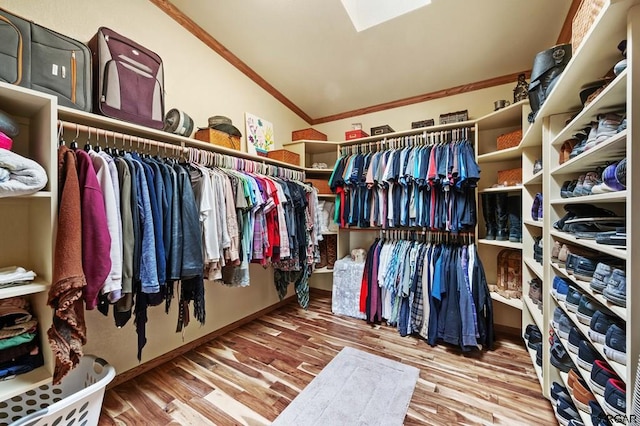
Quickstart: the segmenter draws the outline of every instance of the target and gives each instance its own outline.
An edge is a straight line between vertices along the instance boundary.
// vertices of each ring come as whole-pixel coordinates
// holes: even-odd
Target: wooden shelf
[[[560,231],[554,229],[550,231],[550,235],[564,240],[573,244],[578,245],[616,257],[625,260],[627,257],[627,252],[626,248],[617,248],[614,246],[596,243],[595,240],[580,239],[573,236],[572,234]]]
[[[582,422],[585,426],[593,426],[590,415],[579,409],[577,409]],[[558,370],[561,380],[566,388],[569,389],[568,380],[568,373],[563,372]],[[558,338],[568,354],[570,352],[568,348],[567,342],[558,335]],[[575,398],[572,394],[571,397],[576,408],[577,408],[577,403]],[[575,360],[574,363],[577,367],[576,361],[577,363],[577,355]],[[554,333],[558,334],[554,327]],[[586,381],[588,382],[589,377]]]
[[[627,200],[628,194],[626,190],[614,192],[607,193],[597,194],[575,197],[554,199],[549,202],[553,205],[560,205],[569,204],[588,203],[611,202],[624,202]]]
[[[313,271],[313,274],[324,274],[333,273],[334,270],[333,269],[329,269],[326,267],[322,268],[318,268]]]
[[[542,313],[532,300],[527,295],[523,295],[524,303],[534,321],[536,325],[541,331],[545,329],[543,322],[543,317]]]
[[[330,168],[325,169],[313,168],[309,167],[305,167],[305,173],[310,174],[316,174],[331,175],[333,171],[333,169],[328,169]]]
[[[22,199],[27,198],[49,198],[53,197],[51,191],[39,191],[32,194],[15,196],[16,197],[8,197],[5,199],[20,198]]]
[[[584,108],[562,131],[555,136],[551,143],[554,146],[560,146],[575,133],[589,126],[590,122],[596,120],[598,114],[604,112],[620,111],[625,109],[627,85],[627,70],[625,69],[622,73],[615,78],[603,91],[600,95]]]
[[[609,161],[616,161],[620,160],[626,156],[626,144],[627,130],[623,130],[605,141],[586,151],[551,170],[551,175],[554,176],[586,171],[591,171],[598,167],[603,166]]]
[[[544,170],[542,170],[537,173],[527,180],[522,183],[525,185],[529,185],[542,184],[542,179]]]
[[[533,259],[528,257],[524,257],[523,260],[527,267],[528,267],[534,272],[537,277],[541,280],[543,279],[543,266],[537,262]]]
[[[522,151],[520,146],[514,147],[496,151],[489,153],[479,154],[476,161],[480,164],[482,163],[499,162],[503,161],[519,159],[522,155]]]
[[[0,299],[10,298],[12,297],[23,296],[42,292],[47,291],[49,285],[44,283],[36,281],[28,284],[23,284],[2,288],[0,288]]]
[[[304,144],[306,153],[310,154],[329,153],[337,153],[337,150],[341,143],[341,142],[328,141],[306,140],[296,140],[298,141],[287,142],[283,143],[283,149],[289,147],[293,145]]]
[[[493,240],[479,239],[477,242],[480,244],[490,245],[502,247],[507,248],[518,249],[522,249],[522,243],[517,242],[503,241]]]
[[[490,130],[503,128],[513,126],[520,126],[522,123],[522,107],[529,104],[529,100],[523,100],[488,114],[478,119],[476,122],[481,130]]]
[[[521,299],[513,298],[506,298],[496,292],[490,292],[491,298],[495,301],[502,303],[522,311],[523,306],[522,301]]]
[[[536,227],[541,228],[543,227],[543,222],[541,221],[535,221],[531,219],[527,219],[523,220],[523,222],[526,226],[527,225]]]
[[[569,280],[580,289],[609,310],[621,319],[625,321],[627,320],[627,315],[626,308],[618,306],[610,302],[601,294],[593,291],[590,286],[590,282],[586,282],[578,279],[564,268],[555,263],[552,262],[551,265],[555,272],[560,275]]]
[[[505,187],[489,188],[483,189],[478,191],[478,193],[489,193],[510,192],[518,192],[522,190],[522,186],[520,185],[516,185],[518,186],[509,186]]]
[[[467,121],[445,124],[413,129],[372,136],[356,139],[345,141],[340,143],[341,146],[345,146],[356,145],[364,143],[379,141],[398,137],[414,135],[419,135],[426,132],[427,133],[450,130],[454,129],[475,127],[476,120],[467,120]]]
[[[10,380],[2,381],[2,386],[0,386],[0,401],[4,401],[45,384],[51,382],[52,378],[51,373],[47,370],[46,366],[42,366],[27,373],[19,375]]]

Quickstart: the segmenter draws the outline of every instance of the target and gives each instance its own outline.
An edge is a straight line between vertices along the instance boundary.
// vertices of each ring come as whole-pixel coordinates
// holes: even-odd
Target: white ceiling
[[[170,0],[173,4],[307,114],[315,119],[531,69],[535,54],[555,44],[572,0],[435,0],[429,5],[361,32],[356,32],[340,0]]]

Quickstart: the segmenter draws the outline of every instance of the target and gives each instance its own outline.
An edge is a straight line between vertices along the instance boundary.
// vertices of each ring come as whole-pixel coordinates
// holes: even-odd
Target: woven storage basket
[[[309,178],[305,181],[310,184],[314,187],[318,189],[318,193],[321,194],[331,194],[331,190],[330,189],[328,180],[324,179],[313,178]]]
[[[572,50],[573,56],[580,46],[585,36],[595,21],[600,12],[603,8],[606,0],[583,0],[577,10],[572,22],[572,39],[571,37]]]
[[[240,150],[241,146],[240,137],[230,135],[224,132],[209,128],[196,130],[194,137],[198,140],[211,143],[220,146],[236,150]]]
[[[497,139],[497,150],[501,150],[517,146],[521,142],[522,138],[522,131],[523,130],[519,129],[514,131],[500,135]]]
[[[300,165],[300,158],[299,154],[283,149],[278,150],[267,151],[267,157],[272,159],[281,161],[292,165],[296,165],[296,166]]]
[[[497,260],[497,292],[505,298],[521,298],[522,294],[522,279],[521,268],[522,262],[521,251],[512,249],[504,249],[499,252]]]
[[[308,128],[306,129],[292,131],[292,141],[305,140],[310,140],[327,141],[327,135],[324,134],[312,128]]]
[[[498,184],[508,186],[514,186],[522,183],[522,168],[513,168],[515,169],[510,169],[498,171],[497,175],[498,179]]]

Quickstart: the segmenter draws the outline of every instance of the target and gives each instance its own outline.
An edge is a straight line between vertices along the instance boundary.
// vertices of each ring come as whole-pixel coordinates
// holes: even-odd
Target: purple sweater
[[[81,150],[76,150],[77,164],[81,198],[82,244],[82,264],[87,284],[84,290],[84,298],[87,310],[96,309],[99,294],[111,269],[110,251],[111,239],[108,228],[103,195],[89,154]]]

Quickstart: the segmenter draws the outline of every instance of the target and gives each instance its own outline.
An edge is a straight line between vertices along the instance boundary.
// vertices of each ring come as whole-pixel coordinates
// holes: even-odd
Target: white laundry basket
[[[92,426],[97,425],[107,384],[111,382],[115,375],[115,369],[104,360],[90,355],[86,355],[81,358],[79,365],[68,374],[59,385],[46,384],[0,403],[0,425],[17,426],[21,425],[58,426]]]

